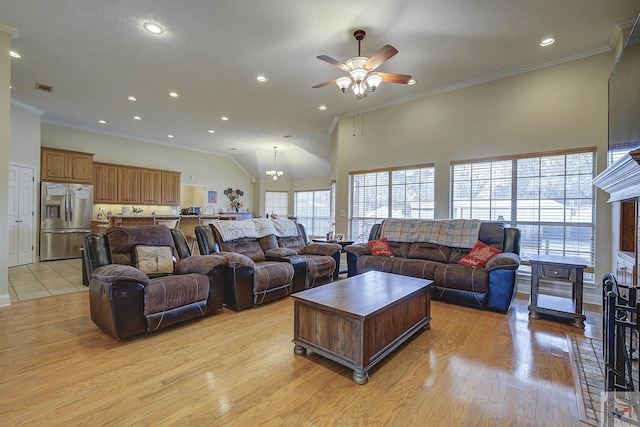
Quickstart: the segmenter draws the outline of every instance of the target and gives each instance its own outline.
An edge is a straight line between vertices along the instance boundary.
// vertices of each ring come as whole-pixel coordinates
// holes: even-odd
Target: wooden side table
[[[572,325],[584,329],[584,322],[586,318],[583,312],[583,276],[584,270],[587,266],[582,259],[575,257],[544,255],[531,255],[530,261],[532,270],[531,275],[531,296],[528,315],[532,319],[538,319],[541,314],[551,315],[556,317],[572,319]],[[544,278],[569,282],[573,285],[572,298],[540,294],[539,279]]]

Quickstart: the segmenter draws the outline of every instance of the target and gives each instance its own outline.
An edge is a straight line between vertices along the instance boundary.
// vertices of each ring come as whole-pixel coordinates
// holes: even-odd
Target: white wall
[[[8,225],[8,188],[9,164],[6,159],[9,159],[10,135],[10,83],[11,59],[7,53],[11,48],[11,33],[2,30],[6,27],[0,28],[0,50],[3,54],[0,57],[0,160],[0,200],[0,204],[6,208],[0,209],[0,224]],[[4,254],[0,257],[0,307],[5,306],[10,304],[10,299],[8,291],[8,260],[6,255],[8,252],[8,227],[0,226],[0,254]]]
[[[245,195],[243,199],[246,208],[252,209],[252,187],[249,176],[228,156],[210,154],[113,136],[42,123],[42,146],[53,147],[92,153],[95,161],[175,171],[181,172],[181,180],[182,184],[202,185],[206,186],[208,191],[217,191],[217,203],[212,205],[217,213],[220,208],[225,209],[229,207],[228,199],[223,194],[224,189],[229,187],[241,189]]]
[[[607,80],[611,70],[613,53],[599,55],[403,104],[367,113],[364,120],[364,136],[353,136],[353,118],[342,119],[334,131],[332,143],[332,172],[337,174],[336,211],[348,210],[348,171],[431,163],[435,164],[436,218],[449,217],[449,167],[451,161],[592,146],[597,146],[598,172],[606,168],[607,134]],[[597,192],[596,277],[600,277],[611,268],[611,212],[605,193]],[[347,232],[347,217],[337,217],[336,232]]]

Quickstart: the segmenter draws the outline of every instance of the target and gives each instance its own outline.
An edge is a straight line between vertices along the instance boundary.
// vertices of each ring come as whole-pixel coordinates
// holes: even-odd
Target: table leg
[[[356,384],[360,385],[364,385],[368,382],[369,376],[367,372],[360,370],[354,370],[353,375],[353,380]]]

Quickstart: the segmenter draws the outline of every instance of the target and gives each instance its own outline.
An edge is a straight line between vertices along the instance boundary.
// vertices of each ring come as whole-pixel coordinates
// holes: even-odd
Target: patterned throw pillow
[[[391,251],[388,243],[388,239],[384,236],[382,239],[369,241],[368,244],[371,250],[372,255],[377,256],[393,257],[395,255]]]
[[[132,260],[132,266],[142,271],[150,277],[156,277],[173,274],[174,264],[173,249],[169,246],[136,245],[133,249]]]
[[[473,267],[482,267],[495,255],[502,252],[499,249],[489,246],[478,240],[469,254],[458,261],[459,264],[465,265]]]

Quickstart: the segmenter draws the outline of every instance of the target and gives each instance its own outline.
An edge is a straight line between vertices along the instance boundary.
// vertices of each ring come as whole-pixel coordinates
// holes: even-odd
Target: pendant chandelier
[[[284,172],[277,169],[277,146],[274,146],[274,166],[272,170],[267,170],[266,173],[268,177],[275,181],[279,179],[279,178],[283,176]]]

